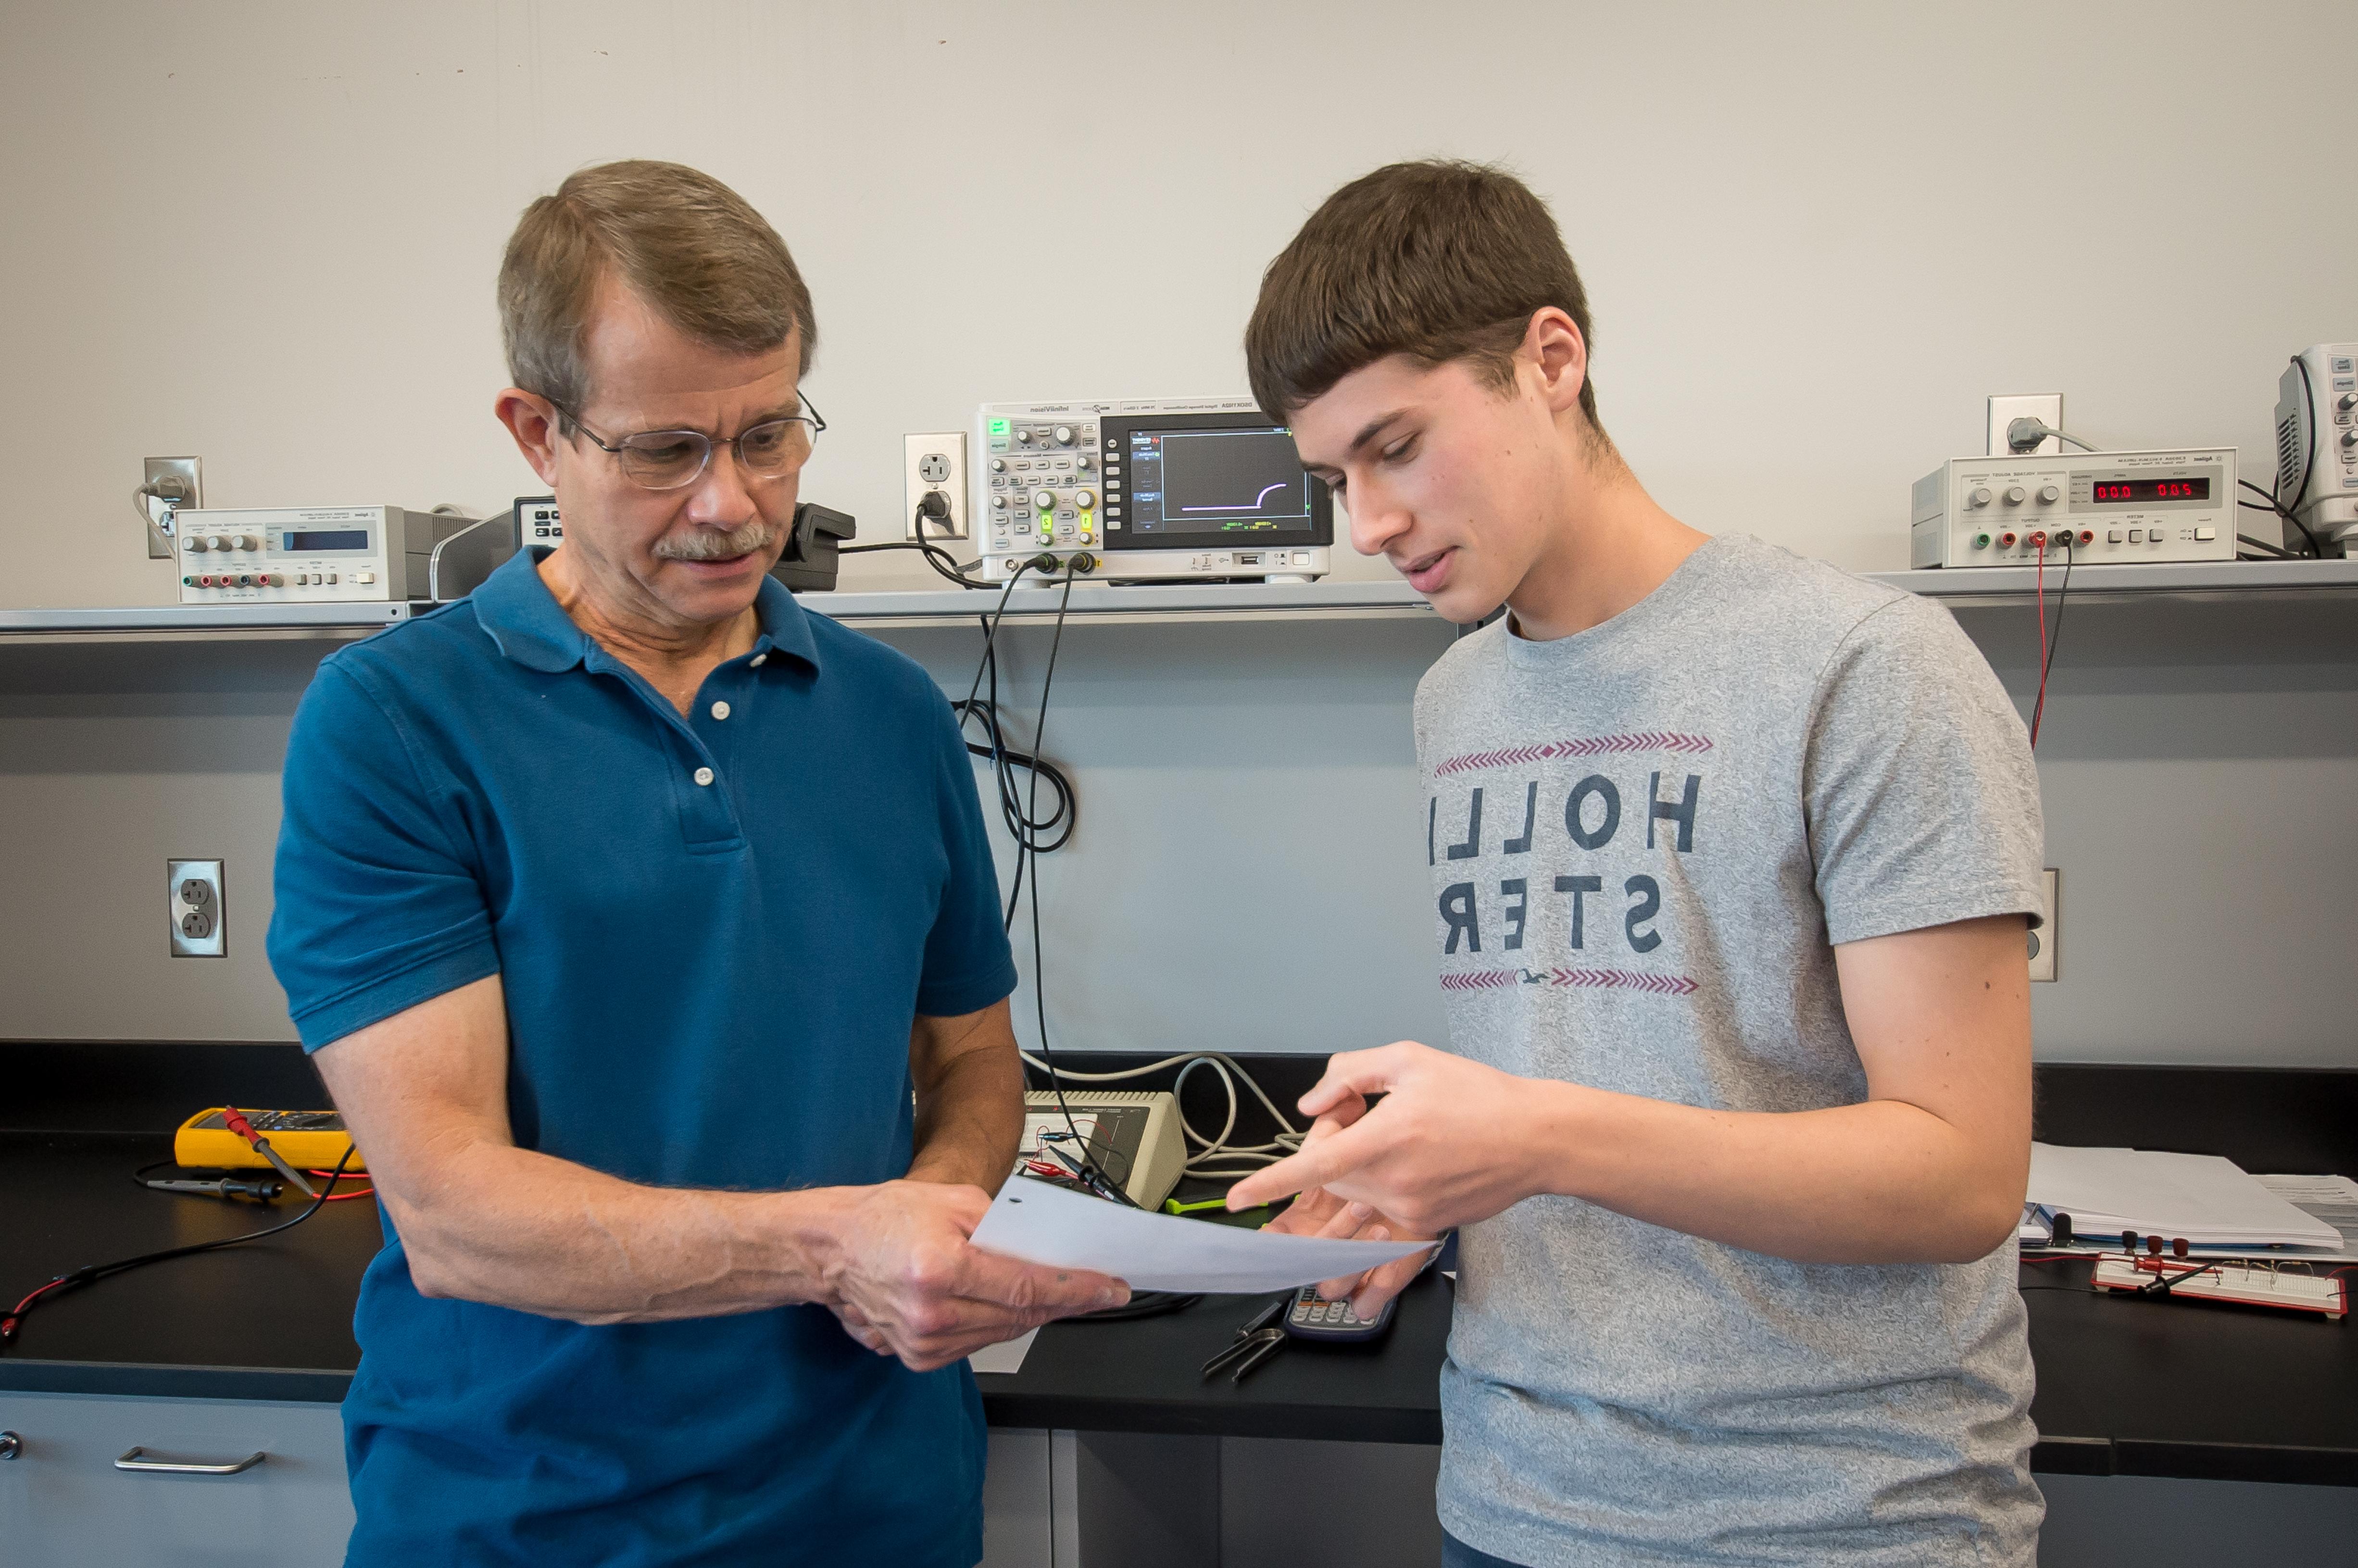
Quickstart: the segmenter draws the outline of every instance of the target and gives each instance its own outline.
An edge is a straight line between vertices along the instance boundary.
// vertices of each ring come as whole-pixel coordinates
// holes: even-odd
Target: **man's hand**
[[[1321,1081],[1298,1102],[1303,1112],[1319,1119],[1301,1152],[1240,1181],[1228,1193],[1231,1211],[1324,1187],[1328,1198],[1366,1206],[1395,1237],[1433,1236],[1449,1227],[1487,1218],[1541,1188],[1538,1171],[1528,1158],[1531,1100],[1527,1081],[1414,1042],[1400,1042],[1378,1049],[1334,1055]],[[1370,1109],[1366,1100],[1373,1093],[1385,1097]]]
[[[839,1249],[827,1267],[827,1303],[855,1339],[876,1353],[894,1355],[914,1370],[932,1370],[1060,1317],[1120,1304],[1129,1298],[1126,1284],[1100,1274],[1032,1264],[975,1249],[968,1239],[989,1208],[990,1198],[977,1187],[900,1181],[849,1191],[849,1207],[838,1217]]]

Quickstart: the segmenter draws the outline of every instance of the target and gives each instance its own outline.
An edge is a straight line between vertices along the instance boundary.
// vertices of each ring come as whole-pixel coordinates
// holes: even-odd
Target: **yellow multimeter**
[[[333,1169],[353,1147],[340,1113],[333,1111],[242,1111],[243,1118],[291,1166],[303,1171]],[[180,1166],[191,1168],[270,1168],[265,1157],[228,1127],[224,1108],[216,1107],[196,1113],[176,1130],[173,1158]],[[343,1170],[348,1174],[366,1169],[356,1151]]]

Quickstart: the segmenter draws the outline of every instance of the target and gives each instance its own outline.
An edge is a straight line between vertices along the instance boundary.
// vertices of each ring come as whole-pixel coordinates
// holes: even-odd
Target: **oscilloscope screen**
[[[1313,481],[1303,471],[1294,440],[1282,426],[1245,428],[1130,432],[1129,492],[1133,530],[1138,535],[1308,534],[1314,527]]]

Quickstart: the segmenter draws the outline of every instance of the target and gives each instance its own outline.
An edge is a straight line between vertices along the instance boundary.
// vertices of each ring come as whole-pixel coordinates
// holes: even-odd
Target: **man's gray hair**
[[[735,192],[706,174],[676,163],[628,159],[581,169],[526,209],[507,245],[499,274],[498,297],[508,368],[514,384],[578,412],[591,395],[581,351],[600,284],[611,276],[681,332],[714,349],[750,355],[773,351],[799,330],[799,372],[807,373],[817,339],[810,295],[784,243],[771,225]]]

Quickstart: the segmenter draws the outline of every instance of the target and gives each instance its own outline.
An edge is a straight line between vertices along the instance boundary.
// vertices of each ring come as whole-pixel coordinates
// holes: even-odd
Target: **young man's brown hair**
[[[610,276],[624,285],[679,331],[710,348],[748,355],[773,351],[798,329],[800,372],[808,373],[817,336],[811,296],[786,247],[771,224],[730,188],[695,168],[655,160],[625,160],[581,169],[527,208],[509,243],[498,276],[498,302],[513,384],[558,405],[562,431],[590,396],[580,348],[600,283]]]
[[[1513,382],[1512,357],[1534,312],[1552,305],[1569,314],[1593,354],[1594,336],[1585,290],[1549,209],[1524,183],[1500,168],[1457,160],[1436,159],[1388,165],[1344,186],[1325,201],[1267,270],[1244,340],[1250,386],[1262,407],[1282,417],[1319,397],[1349,373],[1397,352],[1433,365],[1464,359],[1501,390]],[[1591,377],[1578,395],[1582,411],[1601,440]]]

